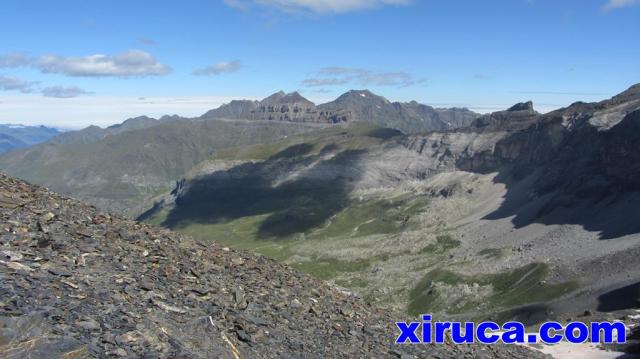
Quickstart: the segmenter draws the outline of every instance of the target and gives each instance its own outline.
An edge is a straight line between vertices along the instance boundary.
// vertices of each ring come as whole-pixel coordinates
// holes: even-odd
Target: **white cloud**
[[[603,6],[603,10],[608,11],[626,7],[634,5],[640,4],[640,0],[608,0],[606,4]]]
[[[220,62],[203,68],[197,69],[193,72],[194,75],[199,76],[219,75],[225,73],[229,73],[238,71],[242,66],[240,60],[235,60],[228,62]]]
[[[227,6],[238,9],[243,11],[247,10],[248,6],[247,0],[223,0],[223,1]]]
[[[7,91],[18,91],[25,94],[39,93],[46,97],[63,98],[70,98],[88,94],[90,93],[76,86],[63,87],[65,86],[53,86],[41,88],[36,85],[40,82],[35,82],[12,76],[0,76],[0,90]]]
[[[410,4],[413,0],[223,0],[228,6],[241,9],[247,9],[250,5],[255,4],[268,7],[274,7],[280,10],[294,12],[309,12],[319,14],[344,13],[381,7],[386,6],[391,6],[406,5]]]
[[[332,86],[339,85],[349,83],[350,80],[346,78],[308,78],[302,81],[303,86],[312,87]]]
[[[0,68],[12,68],[24,66],[28,65],[31,61],[28,56],[22,53],[9,53],[11,54],[0,55]]]
[[[33,82],[22,79],[17,77],[9,76],[0,76],[0,90],[9,91],[19,91],[23,93],[29,93],[33,92],[33,86],[38,82]]]
[[[78,87],[74,86],[65,87],[61,86],[53,86],[51,87],[46,87],[41,90],[42,95],[46,97],[61,98],[72,98],[77,97],[81,95],[86,95],[90,93]]]
[[[427,80],[423,78],[417,78],[413,75],[405,72],[375,72],[365,69],[338,67],[328,67],[322,69],[316,73],[316,77],[308,78],[302,81],[302,84],[309,87],[318,87],[340,85],[352,83],[363,86],[384,86],[407,87],[420,84],[426,84]]]
[[[100,54],[78,57],[67,57],[52,55],[41,56],[32,65],[44,73],[52,73],[63,74],[68,76],[85,77],[119,77],[123,78],[134,77],[155,76],[168,74],[171,70],[168,66],[158,62],[152,55],[144,51],[138,50],[132,50],[112,56]]]

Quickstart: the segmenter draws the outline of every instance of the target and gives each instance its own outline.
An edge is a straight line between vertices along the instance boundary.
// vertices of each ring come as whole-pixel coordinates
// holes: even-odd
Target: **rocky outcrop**
[[[514,166],[521,174],[542,168],[546,173],[544,187],[558,186],[572,178],[590,176],[594,178],[616,173],[619,178],[634,178],[633,174],[637,171],[638,161],[630,144],[637,140],[640,103],[640,92],[637,85],[609,100],[596,103],[576,103],[566,108],[546,114],[535,113],[531,102],[517,104],[507,110],[483,116],[474,121],[469,127],[450,132],[408,137],[405,141],[405,146],[428,157],[436,157],[449,168],[475,172],[494,172],[505,166]],[[621,175],[620,167],[625,167],[625,175]],[[567,174],[573,171],[573,176]]]
[[[524,111],[528,111],[530,112],[534,111],[533,106],[533,102],[531,101],[527,101],[529,102],[519,103],[509,108],[507,111],[512,112]]]
[[[400,358],[424,357],[457,358],[494,357],[537,357],[536,353],[520,347],[495,346],[484,348],[477,345],[455,347],[451,345],[427,346],[393,346],[395,317],[367,305],[358,298],[293,270],[283,264],[209,243],[204,244],[168,231],[98,212],[92,207],[0,174],[0,226],[2,230],[0,260],[0,356],[15,358],[40,357],[57,357],[234,358],[322,357],[329,358],[381,357]]]

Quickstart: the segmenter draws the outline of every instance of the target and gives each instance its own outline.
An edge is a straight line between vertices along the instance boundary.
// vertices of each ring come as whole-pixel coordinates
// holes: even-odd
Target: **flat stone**
[[[71,277],[72,275],[72,273],[68,271],[58,268],[53,267],[47,269],[48,272],[54,275],[64,277]]]

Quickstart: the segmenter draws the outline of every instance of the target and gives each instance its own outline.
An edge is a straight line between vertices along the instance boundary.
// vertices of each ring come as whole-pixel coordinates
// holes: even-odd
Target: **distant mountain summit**
[[[533,102],[531,101],[527,101],[529,102],[519,103],[517,104],[508,109],[507,111],[511,112],[522,111],[534,111],[533,106]]]
[[[497,130],[511,131],[524,129],[534,123],[540,113],[534,110],[532,101],[527,101],[529,102],[518,103],[503,111],[499,111],[484,115],[473,121],[467,129],[469,131],[475,131],[479,128]]]
[[[234,100],[229,103],[223,105],[216,109],[208,111],[208,112],[201,116],[202,119],[219,118],[233,119],[248,118],[253,111],[259,106],[260,102],[251,100]]]
[[[340,96],[334,101],[316,106],[313,102],[305,98],[297,92],[287,93],[280,91],[260,101],[241,100],[231,102],[204,114],[201,119],[238,119],[332,124],[350,122],[364,122],[397,129],[409,134],[426,132],[447,130],[467,126],[480,115],[464,108],[438,109],[412,101],[408,103],[392,102],[381,96],[375,94],[368,90],[351,90]]]
[[[21,148],[28,147],[28,144],[12,136],[6,134],[0,133],[0,153],[2,153],[16,149]]]
[[[0,124],[0,153],[26,147],[46,141],[55,136],[61,133],[58,129],[41,126],[29,126],[13,124]]]
[[[140,116],[138,117],[128,119],[121,123],[110,126],[106,128],[102,128],[94,125],[87,127],[81,130],[63,133],[51,139],[51,143],[62,144],[86,144],[96,142],[109,136],[135,130],[139,130],[149,128],[165,122],[180,119],[180,117],[172,116],[165,116],[160,119],[157,119],[146,116]]]

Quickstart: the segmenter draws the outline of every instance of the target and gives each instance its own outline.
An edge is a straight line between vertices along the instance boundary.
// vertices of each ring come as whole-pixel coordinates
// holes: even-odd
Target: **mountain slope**
[[[308,126],[292,124],[227,121],[196,121],[180,119],[160,122],[152,121],[143,121],[147,124],[152,123],[152,127],[144,126],[140,129],[124,129],[128,122],[123,127],[107,129],[111,131],[121,131],[99,139],[94,137],[86,141],[53,141],[23,150],[10,153],[0,157],[0,168],[11,174],[49,187],[63,193],[71,193],[100,206],[133,214],[145,209],[145,201],[172,186],[175,181],[193,166],[222,148],[247,144],[268,142],[293,134],[314,129]],[[77,136],[71,132],[68,136]]]
[[[639,159],[633,148],[638,136],[637,126],[640,101],[635,86],[612,99],[592,104],[578,103],[546,115],[537,115],[523,107],[515,108],[515,115],[504,112],[485,117],[469,129],[445,135],[436,134],[408,139],[406,146],[421,154],[425,161],[433,161],[446,167],[446,176],[452,177],[462,170],[482,174],[493,182],[482,193],[475,187],[473,193],[478,199],[459,193],[455,197],[468,202],[469,211],[451,221],[463,245],[452,254],[465,257],[484,252],[496,257],[490,265],[481,261],[462,270],[453,267],[453,272],[464,275],[443,285],[445,289],[478,281],[470,273],[481,271],[503,271],[528,262],[545,262],[549,264],[549,277],[558,280],[576,280],[580,289],[564,300],[551,301],[512,312],[540,321],[550,312],[569,312],[574,314],[583,309],[608,311],[612,308],[622,309],[637,306],[636,299],[622,298],[608,294],[618,288],[634,285],[639,281],[636,258],[640,252],[640,229],[636,214],[640,212],[638,172]],[[437,295],[430,298],[422,296],[414,305],[420,309],[438,301]],[[432,281],[434,273],[427,273],[423,281]],[[429,285],[421,287],[424,294],[434,288]],[[456,201],[448,199],[441,204],[449,206]]]
[[[306,357],[342,358],[349,357],[426,357],[454,358],[483,356],[488,358],[543,357],[519,346],[492,346],[490,350],[477,345],[391,346],[395,335],[395,318],[388,313],[363,304],[361,300],[325,283],[294,271],[282,264],[212,244],[202,244],[168,231],[140,224],[97,211],[92,207],[10,178],[0,174],[0,225],[9,231],[1,237],[0,284],[0,355],[4,357],[126,357],[251,358]]]
[[[437,109],[414,102],[407,103],[391,102],[384,98],[376,95],[367,90],[359,91],[354,90],[344,94],[334,101],[317,106],[296,92],[287,94],[281,91],[270,96],[261,101],[234,101],[219,108],[206,113],[200,118],[224,118],[314,123],[329,123],[362,122],[397,129],[407,133],[419,133],[457,128],[466,126],[480,115],[466,109]]]

